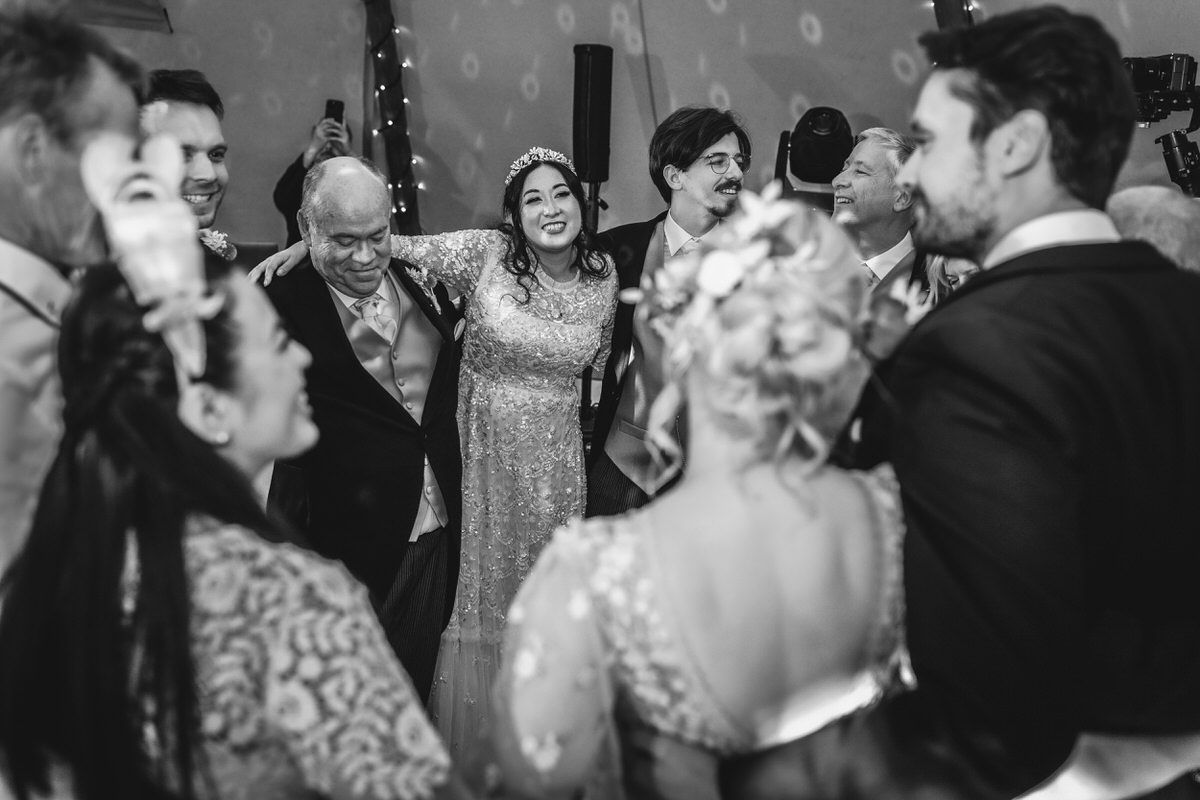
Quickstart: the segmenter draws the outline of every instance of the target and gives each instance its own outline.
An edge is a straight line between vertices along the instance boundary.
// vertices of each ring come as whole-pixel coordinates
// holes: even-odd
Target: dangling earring
[[[211,435],[209,440],[211,444],[218,447],[228,445],[231,440],[231,434],[227,431],[218,431]]]

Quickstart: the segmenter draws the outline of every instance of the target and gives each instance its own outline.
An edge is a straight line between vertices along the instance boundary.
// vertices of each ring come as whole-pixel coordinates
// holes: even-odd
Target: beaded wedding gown
[[[559,526],[583,514],[585,495],[582,438],[579,419],[578,375],[589,364],[602,369],[608,354],[617,288],[616,275],[607,256],[610,271],[604,279],[583,275],[559,284],[539,269],[529,296],[504,266],[507,238],[495,230],[470,230],[437,235],[392,238],[392,253],[456,289],[465,298],[465,334],[460,376],[458,417],[463,459],[463,522],[461,568],[454,613],[444,636],[429,709],[456,762],[471,757],[489,729],[490,687],[500,664],[500,650],[508,606],[550,535]]]

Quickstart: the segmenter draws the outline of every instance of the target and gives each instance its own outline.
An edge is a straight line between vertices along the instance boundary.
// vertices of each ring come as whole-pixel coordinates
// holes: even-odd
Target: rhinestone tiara
[[[576,170],[570,158],[559,152],[545,147],[533,147],[511,164],[504,186],[508,187],[519,172],[533,163],[542,162],[554,162],[564,165],[574,174]]]

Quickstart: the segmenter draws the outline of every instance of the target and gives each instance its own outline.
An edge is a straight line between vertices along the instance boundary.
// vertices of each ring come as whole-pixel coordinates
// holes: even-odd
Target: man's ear
[[[995,144],[1005,176],[1015,175],[1029,170],[1044,158],[1048,158],[1051,143],[1048,119],[1042,112],[1031,109],[1022,109],[992,133],[1000,139]]]
[[[663,173],[664,179],[668,186],[673,190],[679,190],[683,188],[682,171],[676,165],[668,164],[663,169]]]
[[[43,183],[46,177],[46,166],[49,158],[50,136],[43,118],[34,113],[25,113],[8,127],[11,132],[11,144],[16,157],[15,162],[18,175],[25,186],[37,186]]]
[[[311,229],[307,217],[301,209],[296,216],[298,227],[301,237],[307,247],[311,250],[312,246],[311,235]]]
[[[216,447],[228,445],[232,438],[232,429],[236,422],[234,404],[228,395],[203,382],[187,382],[182,390],[178,406],[178,413],[181,420],[189,429],[203,440]]]
[[[912,208],[913,199],[910,187],[900,184],[895,184],[893,196],[893,213],[900,213]]]

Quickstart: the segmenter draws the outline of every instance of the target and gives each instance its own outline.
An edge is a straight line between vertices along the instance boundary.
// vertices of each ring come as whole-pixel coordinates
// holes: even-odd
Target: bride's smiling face
[[[582,225],[582,210],[579,200],[572,191],[562,173],[556,168],[548,164],[541,164],[526,175],[519,198],[520,224],[529,244],[540,257],[568,252],[578,236]]]

